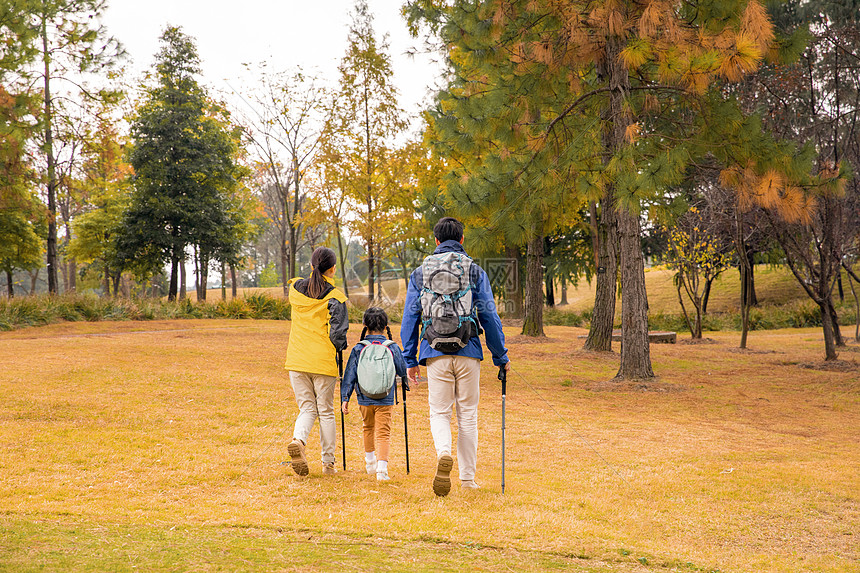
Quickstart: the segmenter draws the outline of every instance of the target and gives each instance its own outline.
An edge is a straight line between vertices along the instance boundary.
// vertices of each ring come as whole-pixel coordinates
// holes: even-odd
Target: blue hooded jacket
[[[359,406],[378,406],[395,404],[395,394],[401,386],[401,377],[406,376],[406,367],[400,349],[395,342],[387,347],[392,353],[397,378],[388,395],[380,399],[372,399],[363,394],[358,384],[357,370],[359,354],[366,347],[361,344],[355,345],[350,354],[341,383],[341,402],[349,402],[351,395],[355,391]],[[383,343],[388,338],[380,335],[367,335],[365,341]]]
[[[495,365],[500,366],[508,362],[505,338],[488,277],[485,271],[473,262],[470,273],[470,282],[472,293],[472,313],[476,311],[480,326],[484,331],[487,346],[491,353]],[[446,355],[430,347],[426,340],[420,339],[420,363],[417,358],[422,314],[420,296],[423,289],[423,269],[419,267],[412,272],[408,286],[401,325],[401,341],[404,350],[403,354],[407,367],[426,365],[426,359]],[[466,346],[455,354],[483,360],[483,351],[478,335],[471,338]],[[453,252],[466,254],[464,248],[458,241],[448,240],[437,246],[434,254]]]

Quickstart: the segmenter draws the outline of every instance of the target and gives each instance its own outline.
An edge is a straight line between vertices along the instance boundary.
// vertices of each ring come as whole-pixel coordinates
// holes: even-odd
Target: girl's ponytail
[[[336,264],[336,255],[332,249],[325,247],[319,247],[313,251],[311,258],[312,273],[308,283],[308,295],[312,298],[320,298],[327,289],[327,282],[323,275]]]

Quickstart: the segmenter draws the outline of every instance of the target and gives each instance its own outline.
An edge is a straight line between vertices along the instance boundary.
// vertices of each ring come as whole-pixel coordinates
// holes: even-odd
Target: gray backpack
[[[422,264],[423,286],[421,295],[423,336],[434,350],[447,354],[453,354],[465,347],[472,336],[477,333],[477,325],[472,313],[472,293],[470,279],[471,259],[463,253],[451,252],[427,256]]]
[[[366,340],[362,340],[358,342],[364,346],[360,351],[357,364],[357,371],[358,385],[363,395],[368,398],[378,400],[386,397],[395,383],[396,373],[393,355],[389,347],[395,342],[391,340],[376,343]]]

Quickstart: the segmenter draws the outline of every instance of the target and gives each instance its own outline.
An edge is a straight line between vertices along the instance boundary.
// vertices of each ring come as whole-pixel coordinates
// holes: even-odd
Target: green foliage
[[[0,270],[11,273],[18,269],[25,270],[31,270],[37,268],[41,265],[41,240],[32,224],[21,210],[7,210],[0,210],[0,237],[4,238],[0,244]]]
[[[268,288],[280,286],[279,274],[276,267],[275,263],[271,261],[261,272],[259,276],[259,287],[264,288]]]

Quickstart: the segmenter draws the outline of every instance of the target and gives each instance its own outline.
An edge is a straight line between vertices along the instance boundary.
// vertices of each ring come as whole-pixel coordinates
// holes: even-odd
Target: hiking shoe
[[[371,475],[377,472],[377,460],[372,461],[374,462],[366,462],[366,472]]]
[[[473,480],[463,480],[460,482],[460,486],[464,489],[471,489],[475,490],[480,489],[480,486]]]
[[[450,492],[451,484],[450,473],[453,467],[453,458],[448,454],[442,454],[437,461],[437,468],[433,483],[433,492],[438,496],[445,496]]]
[[[377,472],[376,473],[376,477],[377,481],[386,481],[390,480],[390,478],[387,472],[388,471],[379,471]]]
[[[304,453],[305,445],[299,440],[294,438],[289,444],[287,449],[291,459],[291,465],[296,474],[300,476],[307,476],[309,472],[308,464]]]
[[[334,462],[325,462],[323,465],[323,475],[335,475],[337,472]]]

